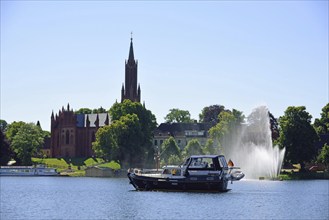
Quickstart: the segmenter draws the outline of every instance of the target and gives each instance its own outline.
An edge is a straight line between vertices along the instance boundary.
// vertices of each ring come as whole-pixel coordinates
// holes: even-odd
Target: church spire
[[[131,63],[135,61],[134,59],[133,44],[132,31],[131,33],[131,39],[130,37],[131,41],[130,44],[129,55],[128,62]]]
[[[132,35],[131,38],[129,53],[128,62],[126,59],[125,66],[125,82],[121,90],[121,102],[125,101],[124,100],[124,99],[128,99],[134,102],[140,102],[140,88],[138,88],[137,81],[137,70],[138,64],[136,60],[134,59],[133,44],[132,39],[133,41]]]

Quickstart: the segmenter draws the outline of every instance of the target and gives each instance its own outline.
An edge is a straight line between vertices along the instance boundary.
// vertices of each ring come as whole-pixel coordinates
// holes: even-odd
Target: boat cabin
[[[224,169],[227,170],[228,166],[225,157],[221,155],[194,155],[187,159],[183,165],[183,167],[185,167],[189,170],[201,170],[216,171],[220,171]]]

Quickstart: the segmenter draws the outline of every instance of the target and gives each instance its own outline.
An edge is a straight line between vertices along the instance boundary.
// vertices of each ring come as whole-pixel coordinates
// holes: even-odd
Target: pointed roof
[[[131,40],[129,52],[128,62],[134,62],[134,58],[133,45],[133,41],[132,43],[133,38],[131,36]]]

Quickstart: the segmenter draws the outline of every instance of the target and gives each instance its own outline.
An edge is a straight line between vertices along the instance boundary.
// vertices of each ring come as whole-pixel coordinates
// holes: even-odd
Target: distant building
[[[154,147],[156,146],[160,147],[166,139],[167,139],[172,136],[175,140],[181,150],[187,145],[189,141],[193,139],[197,139],[200,143],[200,144],[204,146],[205,145],[208,138],[208,131],[213,125],[210,123],[161,123],[157,128],[154,133],[153,145]]]
[[[51,120],[51,134],[49,150],[46,150],[48,145],[43,148],[45,148],[44,153],[49,154],[53,157],[88,157],[93,156],[92,144],[95,140],[95,134],[99,128],[110,124],[110,117],[108,113],[90,114],[75,114],[68,104],[67,109],[62,108],[56,115],[52,111]],[[134,102],[140,102],[141,94],[140,85],[137,86],[137,61],[134,60],[134,56],[132,38],[131,38],[128,61],[127,59],[125,63],[125,83],[122,87],[121,95],[121,101],[128,99]]]
[[[52,112],[51,119],[51,147],[52,157],[87,157],[93,155],[92,144],[95,140],[95,134],[99,128],[110,124],[110,117],[108,113],[90,114],[75,114],[68,104],[67,109],[62,108],[55,116]]]
[[[140,102],[141,98],[141,91],[140,86],[139,84],[137,88],[137,72],[138,62],[134,58],[133,46],[132,37],[131,40],[129,52],[129,56],[125,63],[125,83],[122,87],[121,94],[121,102],[123,102],[123,100],[128,99],[134,102]]]
[[[41,149],[40,149],[43,156],[44,158],[44,156],[46,157],[50,157],[52,156],[51,149],[51,139],[50,137],[46,137],[44,140],[44,143]]]

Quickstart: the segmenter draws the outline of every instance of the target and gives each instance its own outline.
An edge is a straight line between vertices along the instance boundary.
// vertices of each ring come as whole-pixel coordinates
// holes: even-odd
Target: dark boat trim
[[[229,181],[236,181],[241,179],[245,175],[236,175],[230,174],[231,170],[228,167],[224,156],[220,155],[197,155],[195,156],[191,156],[182,166],[176,167],[179,171],[179,175],[171,174],[173,175],[153,174],[144,174],[136,170],[128,173],[127,175],[131,183],[136,190],[140,190],[142,191],[147,190],[186,191],[205,191],[209,192],[213,191],[220,192],[227,192],[227,186]],[[203,167],[195,165],[196,164],[192,165],[196,160],[202,158],[208,158],[213,163],[211,167]],[[175,166],[170,168],[175,169]]]

